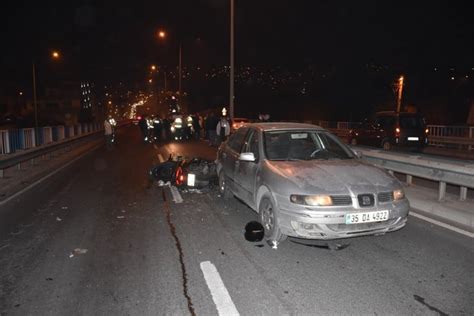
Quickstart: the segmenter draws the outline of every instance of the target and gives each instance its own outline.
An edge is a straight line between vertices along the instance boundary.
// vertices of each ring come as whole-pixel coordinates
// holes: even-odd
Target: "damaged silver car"
[[[275,243],[283,241],[288,236],[306,239],[321,239],[326,240],[368,235],[382,234],[402,228],[406,223],[409,210],[409,203],[405,196],[401,183],[386,171],[362,161],[350,148],[328,131],[315,125],[294,123],[254,123],[240,128],[219,148],[216,159],[220,194],[228,199],[234,195],[258,212],[260,221],[264,227],[266,240]]]

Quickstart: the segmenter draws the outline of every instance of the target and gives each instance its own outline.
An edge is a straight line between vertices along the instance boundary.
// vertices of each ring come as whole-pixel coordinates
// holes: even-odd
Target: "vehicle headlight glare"
[[[394,201],[396,201],[401,200],[405,198],[405,194],[403,190],[401,189],[393,191],[393,197]]]
[[[290,197],[290,201],[294,203],[299,204],[313,206],[329,206],[333,205],[332,199],[330,196],[326,195],[291,195]]]

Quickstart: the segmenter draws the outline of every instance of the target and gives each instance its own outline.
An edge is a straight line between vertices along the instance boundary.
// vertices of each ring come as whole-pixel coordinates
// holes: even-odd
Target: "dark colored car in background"
[[[385,150],[389,150],[395,146],[414,148],[421,151],[428,143],[428,130],[423,116],[417,113],[405,112],[386,111],[382,112],[377,112],[373,120],[367,119],[358,126],[350,130],[348,142],[352,145],[367,145],[381,147]]]

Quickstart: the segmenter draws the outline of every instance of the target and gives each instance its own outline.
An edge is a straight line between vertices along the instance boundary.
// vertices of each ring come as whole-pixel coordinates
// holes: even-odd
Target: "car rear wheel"
[[[223,171],[222,170],[219,174],[219,191],[221,195],[224,199],[228,199],[232,197],[233,195],[231,191],[229,189],[227,183],[228,183],[227,179],[228,180]]]
[[[388,140],[384,140],[386,141],[383,141],[382,146],[383,149],[389,151],[387,150],[391,150],[392,146],[390,142]]]
[[[260,221],[264,228],[265,234],[265,238],[270,242],[274,242],[278,243],[284,241],[287,237],[286,235],[282,234],[279,225],[278,215],[274,204],[271,198],[266,194],[262,199],[260,203],[259,208]]]

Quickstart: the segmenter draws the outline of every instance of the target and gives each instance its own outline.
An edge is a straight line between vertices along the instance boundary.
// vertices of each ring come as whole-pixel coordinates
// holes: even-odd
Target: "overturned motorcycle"
[[[168,160],[152,167],[149,172],[149,179],[154,182],[156,181],[160,186],[170,184],[182,189],[189,188],[199,189],[210,188],[218,183],[216,168],[215,162],[199,158],[186,159],[180,156],[174,158],[171,155]]]

